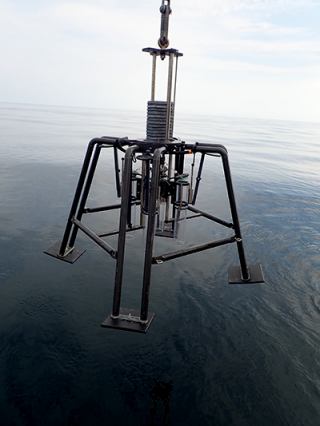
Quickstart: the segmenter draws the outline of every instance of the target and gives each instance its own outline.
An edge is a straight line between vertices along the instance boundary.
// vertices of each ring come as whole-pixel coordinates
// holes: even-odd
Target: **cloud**
[[[199,0],[196,2],[193,0],[176,0],[171,4],[174,11],[177,9],[185,16],[204,17],[243,12],[248,11],[281,11],[290,9],[294,9],[302,7],[307,8],[317,7],[318,5],[317,1],[313,0],[213,0]]]
[[[42,0],[0,0],[0,36],[3,41],[0,46],[2,64],[0,68],[0,100],[61,104],[68,105],[114,106],[130,108],[135,104],[144,105],[149,95],[151,61],[149,55],[141,52],[142,47],[156,46],[160,28],[159,0],[141,0],[137,2],[130,0],[84,0],[78,1]],[[177,48],[184,53],[179,66],[180,71],[191,78],[184,86],[197,85],[197,79],[201,79],[209,94],[215,91],[216,83],[215,78],[220,79],[221,87],[228,87],[228,83],[222,81],[226,72],[229,76],[247,75],[246,85],[259,86],[261,77],[266,88],[264,95],[273,89],[276,79],[286,76],[296,85],[299,80],[312,79],[314,87],[318,87],[320,41],[317,14],[320,8],[319,2],[308,0],[197,0],[172,0],[173,13],[170,19],[169,31],[170,47]],[[243,88],[237,88],[234,82],[233,91],[227,92],[235,105],[241,104],[234,99],[244,93]],[[193,95],[196,99],[200,94],[193,90]],[[298,93],[302,100],[303,89]],[[252,100],[256,90],[251,90]]]
[[[320,71],[320,65],[309,66],[291,67],[289,66],[285,67],[254,63],[241,60],[236,61],[234,60],[222,60],[214,58],[201,56],[194,56],[191,58],[184,58],[184,66],[192,69],[196,68],[202,71],[206,70],[217,71],[230,71],[238,73],[245,72],[257,72],[282,74],[285,73],[296,73],[298,72],[306,74],[314,74],[319,75]]]

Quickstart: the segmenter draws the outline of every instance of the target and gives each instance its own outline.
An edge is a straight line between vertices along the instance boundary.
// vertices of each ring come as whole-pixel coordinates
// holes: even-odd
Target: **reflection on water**
[[[162,425],[165,426],[171,423],[168,417],[170,409],[169,407],[170,397],[171,393],[173,389],[173,385],[172,380],[158,380],[156,379],[154,384],[151,390],[150,389],[149,396],[153,399],[153,404],[148,413],[151,415],[151,421],[150,425],[156,425],[156,416],[161,409],[160,404],[161,402],[163,406]]]
[[[103,110],[1,104],[0,213],[0,408],[0,425],[165,425],[318,425],[320,405],[319,347],[320,341],[320,246],[319,147],[320,124],[240,119],[176,116],[175,133],[183,139],[223,143],[228,147],[248,263],[262,263],[267,283],[253,286],[227,286],[227,267],[238,262],[235,246],[226,246],[154,266],[151,285],[150,310],[157,314],[146,336],[102,329],[98,326],[111,311],[115,262],[83,235],[79,235],[79,245],[87,251],[73,267],[41,253],[62,235],[88,141],[94,136],[109,135],[139,137],[144,135],[145,115]],[[206,161],[199,197],[203,207],[226,219],[230,216],[219,159]],[[123,307],[138,308],[140,302],[143,254],[135,245],[139,237],[136,232],[134,239],[128,241],[124,276]],[[102,160],[90,198],[89,203],[112,202],[115,196],[112,165],[107,153]],[[224,233],[217,225],[201,220],[187,229],[186,245],[204,237]],[[90,217],[92,227],[115,227],[117,216],[101,214]],[[161,252],[164,242],[158,241],[154,248]]]

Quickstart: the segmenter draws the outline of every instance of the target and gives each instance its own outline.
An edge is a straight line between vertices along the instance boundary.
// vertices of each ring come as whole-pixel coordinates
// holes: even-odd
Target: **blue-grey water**
[[[224,246],[175,260],[153,267],[149,309],[157,314],[146,335],[100,328],[100,324],[111,312],[114,279],[115,261],[81,233],[77,244],[87,251],[73,266],[44,255],[43,251],[62,236],[88,141],[97,135],[145,137],[145,114],[136,112],[10,104],[1,103],[0,110],[0,425],[132,426],[163,425],[267,425],[320,425],[320,124],[296,122],[179,115],[176,110],[175,135],[187,141],[223,143],[228,149],[246,255],[249,263],[262,263],[266,283],[247,286],[228,286],[227,267],[238,263],[235,245]],[[220,159],[212,158],[206,162],[199,197],[199,206],[228,221],[230,217]],[[139,234],[127,242],[122,307],[139,309],[143,259]],[[88,204],[95,206],[115,201],[112,158],[107,154],[101,159]],[[203,219],[195,219],[187,228],[186,245],[226,235],[228,231]],[[87,219],[96,231],[114,229],[117,217],[113,214],[100,214]],[[155,244],[155,250],[164,250],[166,241]]]

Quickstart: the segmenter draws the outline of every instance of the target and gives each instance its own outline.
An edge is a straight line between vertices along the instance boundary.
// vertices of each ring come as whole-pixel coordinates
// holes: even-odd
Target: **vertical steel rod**
[[[167,96],[167,104],[166,125],[166,130],[165,141],[168,142],[169,140],[170,128],[171,108],[171,102],[172,88],[173,70],[173,66],[174,52],[170,52],[169,63],[168,75]]]
[[[117,147],[115,146],[113,147],[114,151],[114,159],[115,175],[116,185],[117,197],[120,198],[120,184],[119,171],[120,173],[119,165]]]
[[[144,202],[145,192],[144,183],[146,172],[146,166],[145,161],[142,161],[142,170],[141,183],[142,181],[141,190],[141,197],[140,216],[140,226],[144,226],[144,213],[143,215],[144,207]]]
[[[171,179],[172,175],[172,162],[173,162],[172,158],[172,154],[169,154],[168,171],[168,181]],[[165,220],[167,221],[169,220],[169,216],[170,204],[171,196],[168,196],[167,199],[166,203]]]
[[[201,159],[200,161],[199,168],[196,180],[196,182],[193,199],[192,201],[192,205],[195,205],[196,200],[199,187],[199,183],[200,185],[202,171],[205,157],[205,153],[203,151],[202,153]]]
[[[132,160],[131,162],[130,179],[129,186],[130,190],[128,199],[128,203],[127,220],[127,226],[130,228],[132,228],[131,218],[131,214],[132,202],[131,204],[132,198]]]
[[[177,79],[178,61],[178,56],[176,56],[176,60],[175,77],[174,85],[173,100],[173,107],[172,116],[173,114],[172,130],[173,132],[174,125],[175,109],[176,93]]]
[[[156,70],[156,61],[157,57],[156,53],[153,53],[152,73],[152,77],[151,92],[151,101],[154,101],[155,99],[155,88]]]
[[[166,126],[166,131],[165,142],[169,142],[170,127],[171,109],[171,100],[172,88],[173,70],[173,66],[174,52],[170,52],[169,63],[168,75],[167,98],[167,103]],[[168,174],[168,178],[169,180],[172,176],[172,154],[169,154]],[[169,220],[170,198],[172,197],[168,197],[166,204],[166,207],[165,220]]]
[[[116,269],[112,315],[113,319],[119,317],[121,296],[122,282],[124,258],[125,246],[125,240],[127,221],[127,217],[129,205],[128,200],[131,196],[131,189],[130,185],[131,179],[132,161],[133,153],[140,148],[137,146],[132,146],[127,149],[125,156],[123,176],[122,193],[120,216],[119,230],[118,243],[117,258]]]

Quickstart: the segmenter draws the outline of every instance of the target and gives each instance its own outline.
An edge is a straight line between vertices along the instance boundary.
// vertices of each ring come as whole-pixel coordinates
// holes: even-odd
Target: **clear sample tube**
[[[156,233],[160,233],[163,232],[164,228],[165,215],[166,209],[166,204],[165,199],[160,198],[157,203],[157,208],[156,227]]]
[[[136,204],[137,198],[137,179],[135,174],[132,175],[131,186],[131,197],[130,201],[131,201],[129,208],[131,209],[130,213],[131,225],[133,227],[137,225],[137,208]],[[135,235],[135,231],[131,229],[131,231],[126,232],[126,239],[129,240],[133,239]]]
[[[180,245],[185,245],[186,223],[187,214],[189,185],[188,181],[181,179],[176,182],[176,199],[174,203],[175,208],[174,231],[174,240],[175,244]]]

